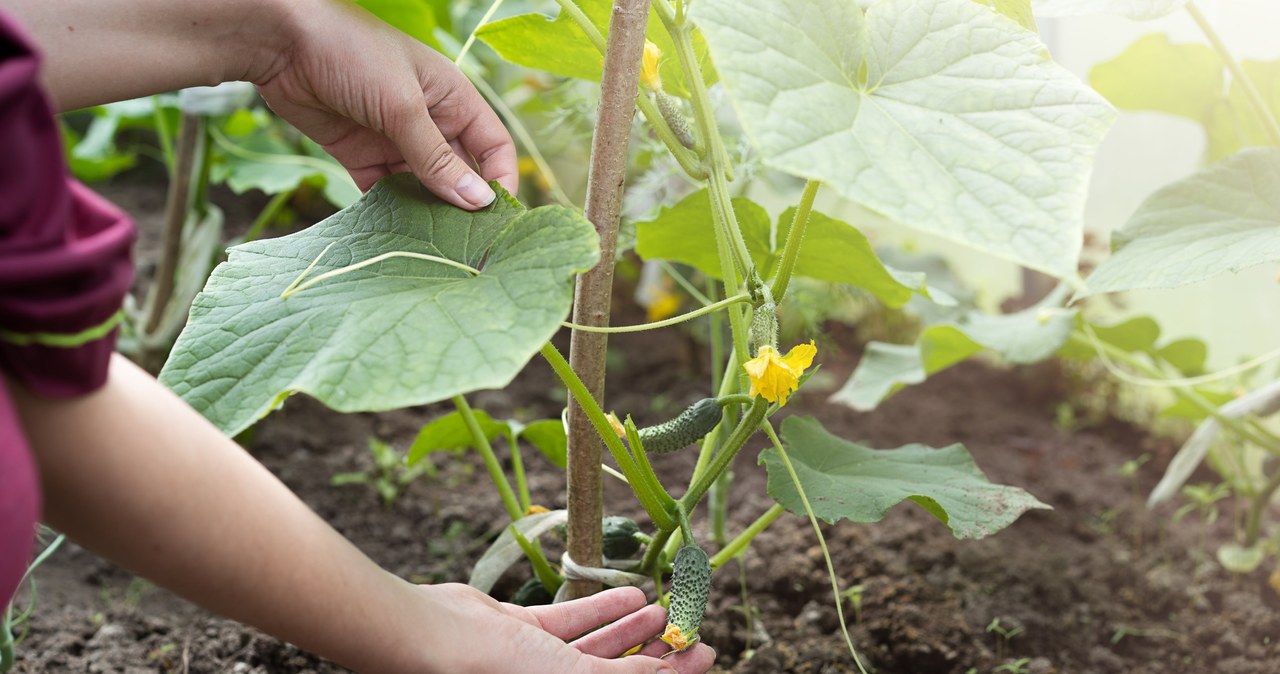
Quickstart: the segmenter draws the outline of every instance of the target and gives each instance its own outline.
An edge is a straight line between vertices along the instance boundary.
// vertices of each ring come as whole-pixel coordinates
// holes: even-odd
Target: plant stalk
[[[463,420],[494,484],[507,511],[510,518],[513,522],[522,518],[524,513],[494,452],[471,407],[462,395],[453,396],[452,401]]]
[[[171,175],[165,206],[161,256],[146,304],[146,317],[142,327],[145,334],[151,335],[158,329],[172,295],[178,262],[181,252],[183,230],[191,202],[193,182],[196,176],[204,130],[204,122],[201,116],[183,112],[176,151],[174,170]]]
[[[804,190],[794,216],[783,251],[780,263],[771,288],[774,303],[780,303],[785,295],[792,275],[815,198],[822,183],[817,180],[808,180],[805,185]]]
[[[710,558],[710,564],[713,569],[718,568],[746,550],[754,539],[782,515],[786,510],[780,505],[775,503],[732,540],[727,543],[722,549]]]
[[[687,511],[693,511],[702,497],[719,476],[731,465],[737,453],[754,432],[759,428],[766,415],[769,405],[763,398],[757,398],[748,412],[740,422],[704,471],[695,478],[689,489],[679,500]]]
[[[632,121],[639,89],[639,76],[647,19],[647,3],[642,0],[615,0],[605,52],[598,112],[599,120],[593,136],[585,211],[586,217],[593,223],[600,239],[601,257],[595,268],[579,276],[576,282],[573,323],[596,327],[608,325],[617,238]],[[569,405],[568,420],[567,504],[569,515],[567,546],[571,558],[583,565],[598,566],[602,559],[600,522],[602,518],[601,492],[600,439],[580,403]],[[571,336],[570,364],[597,404],[603,401],[607,335],[573,329]],[[600,590],[599,582],[571,580],[568,589],[569,599],[587,596]],[[565,11],[574,3],[566,1],[561,3]]]
[[[1250,547],[1256,544],[1260,536],[1260,528],[1262,516],[1270,503],[1273,495],[1280,489],[1280,470],[1277,470],[1258,493],[1252,497],[1247,515],[1245,544]]]

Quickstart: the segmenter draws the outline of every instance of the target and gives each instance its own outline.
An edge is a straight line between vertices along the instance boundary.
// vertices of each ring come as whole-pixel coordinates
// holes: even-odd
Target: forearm
[[[153,379],[117,355],[107,385],[96,393],[73,400],[50,402],[9,383],[40,468],[45,497],[45,520],[84,546],[212,610],[250,624],[347,665],[390,672],[409,670],[407,650],[415,643],[405,632],[430,633],[432,616],[424,613],[416,588],[384,572],[315,515],[263,467]]]
[[[0,0],[0,7],[17,16],[36,41],[44,56],[44,81],[61,111],[183,88],[265,76],[280,53],[288,48],[289,34],[285,27],[295,2],[288,0]]]

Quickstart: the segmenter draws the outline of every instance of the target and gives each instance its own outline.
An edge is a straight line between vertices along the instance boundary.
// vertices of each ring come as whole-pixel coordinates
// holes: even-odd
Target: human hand
[[[471,210],[488,205],[495,196],[485,180],[496,180],[514,195],[518,187],[515,145],[498,117],[452,61],[386,24],[352,2],[294,2],[282,23],[287,44],[273,60],[249,75],[270,107],[329,152],[346,168],[362,191],[387,174],[412,171],[429,190],[450,203]]]
[[[499,602],[465,584],[443,584],[419,587],[432,598],[432,603],[452,615],[444,617],[444,624],[453,625],[455,630],[442,638],[448,650],[432,653],[433,662],[446,661],[439,671],[463,671],[476,674],[511,672],[514,663],[520,663],[519,671],[578,674],[635,674],[655,672],[703,674],[713,665],[715,653],[708,645],[700,644],[667,658],[657,659],[669,649],[661,640],[648,644],[636,655],[619,658],[625,652],[662,632],[667,620],[663,607],[647,604],[643,591],[636,588],[616,588],[582,599],[554,605],[527,608]],[[568,640],[609,621],[609,625],[566,644]]]

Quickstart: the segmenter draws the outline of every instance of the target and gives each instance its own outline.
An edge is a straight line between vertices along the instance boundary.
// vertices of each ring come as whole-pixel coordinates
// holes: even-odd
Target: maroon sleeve
[[[42,395],[71,396],[91,391],[103,383],[116,332],[112,327],[133,279],[130,252],[134,234],[132,223],[120,211],[67,177],[57,125],[47,98],[37,84],[38,55],[12,22],[0,14],[0,311],[0,368]]]
[[[70,396],[90,392],[104,383],[122,301],[132,281],[130,250],[134,235],[132,225],[122,213],[68,178],[52,108],[37,83],[38,55],[14,22],[0,10],[0,370],[44,396]],[[29,562],[40,502],[36,467],[4,384],[0,379],[0,607],[8,602]]]

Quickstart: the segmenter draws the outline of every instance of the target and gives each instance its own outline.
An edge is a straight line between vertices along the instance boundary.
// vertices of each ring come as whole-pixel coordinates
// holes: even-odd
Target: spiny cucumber
[[[698,632],[709,598],[712,572],[707,554],[695,545],[687,544],[678,551],[673,564],[673,574],[671,584],[671,596],[668,612],[668,624],[661,639],[673,648],[673,652],[683,651],[699,640]]]
[[[695,442],[712,430],[721,419],[721,408],[715,398],[705,398],[695,403],[673,419],[663,423],[641,429],[638,432],[645,449],[650,452],[667,453],[681,449]]]

